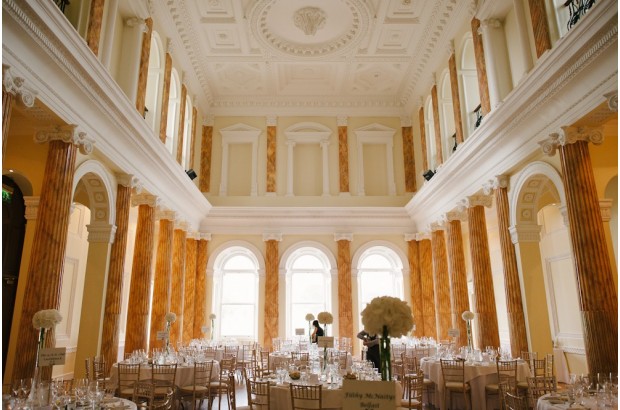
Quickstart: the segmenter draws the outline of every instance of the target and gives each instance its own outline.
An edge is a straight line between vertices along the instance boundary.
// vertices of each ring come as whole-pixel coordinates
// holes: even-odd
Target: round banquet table
[[[481,363],[465,364],[465,381],[470,383],[471,391],[471,395],[472,409],[483,410],[487,408],[486,404],[485,385],[498,382],[497,373],[497,368],[495,362],[483,362]],[[431,395],[430,400],[434,405],[442,410],[447,408],[444,399],[443,379],[440,361],[432,358],[425,358],[421,360],[420,366],[426,376],[435,383],[435,392],[434,396]],[[517,367],[517,381],[526,381],[530,373],[528,363],[519,359]],[[465,402],[464,404],[462,394],[452,393],[453,408],[465,408]],[[498,407],[499,403],[496,396],[494,407]]]
[[[283,366],[284,363],[288,363],[292,362],[291,356],[291,352],[272,352],[269,356],[269,365],[271,370],[274,371],[279,367]],[[352,355],[349,353],[347,353],[346,366],[346,370],[350,370],[352,365]]]
[[[194,365],[178,365],[176,373],[175,382],[176,386],[184,386],[192,384],[194,373]],[[152,365],[148,364],[141,364],[140,371],[139,380],[147,380],[151,379],[152,373]],[[115,389],[118,385],[118,363],[114,363],[112,367],[110,375],[109,385]],[[220,367],[218,361],[213,361],[212,380],[217,380],[219,377]]]

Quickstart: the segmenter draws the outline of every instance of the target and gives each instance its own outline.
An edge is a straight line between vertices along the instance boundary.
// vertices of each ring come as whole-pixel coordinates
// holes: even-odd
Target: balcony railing
[[[595,0],[567,0],[564,4],[564,6],[569,8],[570,16],[567,25],[567,29],[570,30],[581,18],[595,3]]]
[[[69,5],[71,1],[67,0],[54,0],[55,3],[64,14],[65,8],[65,7]]]

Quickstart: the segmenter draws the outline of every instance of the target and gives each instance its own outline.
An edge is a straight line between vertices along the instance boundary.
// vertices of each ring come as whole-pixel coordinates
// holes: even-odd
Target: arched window
[[[157,32],[152,32],[151,43],[149,58],[149,63],[145,103],[145,119],[147,123],[156,134],[159,134],[159,126],[161,106],[160,98],[162,86],[162,81],[164,69],[164,57],[162,51],[161,40]]]
[[[395,251],[385,246],[372,246],[365,250],[360,256],[357,264],[358,292],[358,307],[360,312],[365,308],[366,304],[370,302],[373,298],[381,296],[390,296],[399,298],[404,300],[403,275],[403,266],[401,260]],[[361,327],[361,316],[359,319]]]
[[[456,130],[455,126],[453,106],[451,86],[449,71],[447,69],[442,72],[439,93],[439,104],[441,113],[440,118],[441,118],[442,144],[442,151],[445,162],[452,154],[456,138]]]
[[[166,133],[166,147],[171,154],[176,155],[176,149],[175,151],[177,140],[178,121],[180,102],[180,82],[178,74],[176,70],[172,67],[171,76],[168,108],[168,110]]]
[[[426,116],[425,121],[427,154],[429,169],[435,170],[437,166],[436,159],[436,146],[435,137],[434,116],[433,109],[432,98],[429,94],[424,110]]]
[[[218,318],[214,336],[219,339],[225,338],[246,339],[256,340],[258,333],[258,276],[259,264],[253,252],[243,246],[232,246],[219,253],[214,263],[214,302],[212,310]]]
[[[463,38],[460,50],[460,55],[459,74],[461,78],[458,85],[461,87],[460,93],[462,97],[462,109],[461,114],[464,121],[464,139],[470,136],[476,128],[477,117],[476,110],[480,103],[477,72],[475,61],[473,42],[472,35],[469,33]]]
[[[570,17],[570,11],[569,7],[565,6],[566,0],[546,0],[545,9],[547,12],[547,18],[549,25],[550,38],[553,45],[569,31],[568,24]]]
[[[319,312],[326,311],[331,312],[331,264],[325,252],[315,247],[305,246],[297,249],[290,254],[285,261],[286,271],[286,296],[287,304],[286,333],[287,337],[292,337],[295,333],[295,329],[309,327],[305,318],[306,314],[311,313],[316,317]],[[333,335],[331,329],[329,335]]]
[[[190,160],[190,149],[192,136],[191,132],[192,120],[193,113],[192,112],[192,104],[188,95],[185,102],[185,108],[183,140],[182,158],[181,163],[184,169],[188,169]]]

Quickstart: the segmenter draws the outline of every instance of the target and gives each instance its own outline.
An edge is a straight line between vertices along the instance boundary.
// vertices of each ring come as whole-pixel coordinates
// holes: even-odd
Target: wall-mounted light
[[[196,172],[192,169],[190,169],[185,171],[188,177],[192,180],[194,180],[197,176]]]
[[[429,169],[423,173],[423,177],[424,177],[426,181],[430,181],[430,179],[434,176],[435,172],[433,170]]]

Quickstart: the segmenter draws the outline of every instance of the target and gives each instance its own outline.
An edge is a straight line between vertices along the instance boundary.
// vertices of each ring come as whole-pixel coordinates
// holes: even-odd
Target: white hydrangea
[[[407,334],[413,328],[414,322],[411,309],[407,303],[397,298],[388,296],[375,297],[365,308],[361,313],[364,330],[370,334],[382,335],[383,331],[385,325],[389,336],[399,338]]]
[[[47,329],[55,327],[61,320],[62,322],[62,317],[58,310],[54,309],[49,309],[47,310],[41,310],[37,312],[33,315],[32,322],[35,329],[40,329],[42,328]]]

